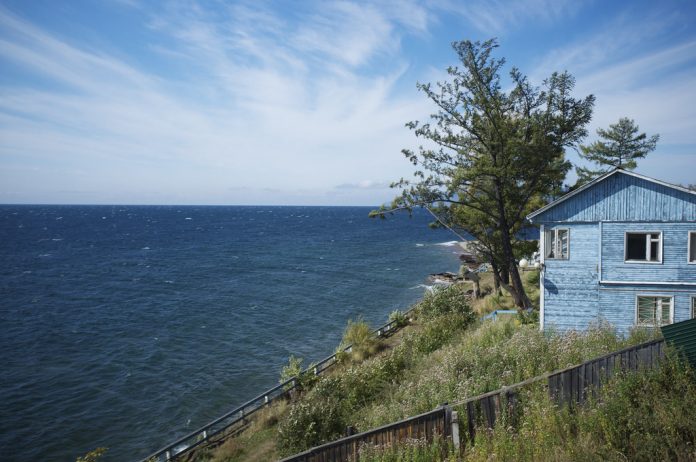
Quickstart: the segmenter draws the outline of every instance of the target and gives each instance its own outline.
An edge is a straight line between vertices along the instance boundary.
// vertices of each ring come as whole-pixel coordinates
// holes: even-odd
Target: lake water
[[[277,384],[281,368],[291,353],[305,358],[307,363],[333,353],[348,319],[361,316],[374,326],[384,323],[392,309],[404,309],[422,296],[428,273],[458,270],[458,260],[450,233],[429,229],[426,214],[371,220],[365,207],[0,206],[0,318],[2,322],[0,357],[3,371],[0,383],[0,458],[6,461],[71,460],[101,445],[110,448],[104,460],[137,460]]]

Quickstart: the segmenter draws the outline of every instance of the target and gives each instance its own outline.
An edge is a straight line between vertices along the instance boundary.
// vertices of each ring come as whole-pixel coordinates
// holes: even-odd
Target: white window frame
[[[570,228],[564,227],[556,228],[544,230],[543,240],[544,238],[544,250],[543,255],[544,259],[555,260],[569,260],[570,256]],[[567,231],[567,251],[565,257],[556,257],[560,253],[561,244],[558,238],[558,231]],[[546,255],[548,250],[545,245],[546,235],[547,231],[553,233],[552,244],[554,253],[554,257],[550,257]]]
[[[671,294],[640,293],[642,294],[636,294],[635,301],[635,325],[639,326],[648,327],[654,327],[664,325],[666,325],[659,322],[655,324],[651,323],[639,322],[639,317],[638,308],[639,306],[638,301],[640,297],[655,298],[670,298],[670,303],[669,310],[670,308],[669,324],[674,323],[674,296],[675,295]],[[660,311],[662,310],[661,301],[660,303]],[[661,315],[660,317],[656,316],[656,319],[661,319]]]
[[[692,245],[692,235],[693,237],[694,245],[696,245],[696,231],[688,231],[687,236],[687,264],[692,264],[696,265],[696,260],[690,260],[691,251]]]
[[[696,318],[696,295],[692,295],[690,298],[691,306],[690,304],[690,309],[691,319]]]
[[[662,264],[663,256],[663,233],[660,231],[625,231],[624,240],[624,263],[656,264]],[[628,259],[628,234],[646,234],[646,260],[632,260]],[[651,255],[651,240],[650,235],[657,234],[659,235],[658,242],[658,258],[656,261],[648,260]]]

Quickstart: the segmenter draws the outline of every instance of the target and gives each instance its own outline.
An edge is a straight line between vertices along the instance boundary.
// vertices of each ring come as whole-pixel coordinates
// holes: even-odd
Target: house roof
[[[658,185],[694,195],[696,195],[696,192],[686,188],[649,177],[630,171],[619,168],[615,168],[573,191],[567,194],[528,215],[526,218],[530,221],[537,216],[559,205],[585,191],[594,187],[600,183],[615,175],[622,174],[637,178]]]

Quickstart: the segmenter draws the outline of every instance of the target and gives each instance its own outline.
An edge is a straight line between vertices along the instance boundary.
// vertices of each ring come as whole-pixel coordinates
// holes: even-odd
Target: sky
[[[504,57],[538,85],[554,71],[569,71],[577,80],[575,97],[597,96],[587,144],[596,139],[595,131],[625,117],[632,118],[647,135],[660,134],[658,148],[639,164],[637,172],[673,183],[696,183],[696,1],[475,0],[385,1],[370,2],[145,0],[0,0],[0,203],[84,204],[377,205],[391,200],[397,193],[388,183],[411,175],[412,167],[400,151],[421,144],[404,123],[426,119],[436,109],[415,84],[446,80],[446,67],[457,64],[452,41],[498,39],[497,57]],[[573,163],[581,162],[572,149],[566,154]]]

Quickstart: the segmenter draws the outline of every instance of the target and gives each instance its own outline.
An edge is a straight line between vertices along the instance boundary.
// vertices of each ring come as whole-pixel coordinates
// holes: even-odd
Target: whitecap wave
[[[459,241],[446,241],[448,242],[444,242],[435,244],[436,245],[442,246],[451,247],[458,245]]]

